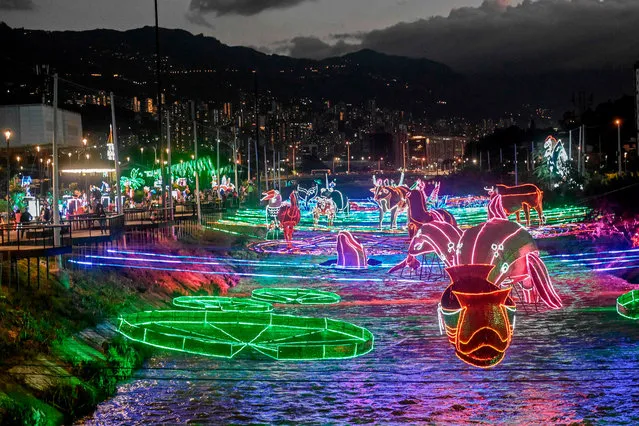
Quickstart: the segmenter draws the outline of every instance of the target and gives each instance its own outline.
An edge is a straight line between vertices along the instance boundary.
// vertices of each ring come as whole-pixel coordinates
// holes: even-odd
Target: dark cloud
[[[336,45],[330,45],[317,39],[297,38],[291,41],[290,52],[291,56],[316,57],[344,54],[344,39],[357,39],[356,44],[348,45],[350,49],[367,48],[390,54],[427,58],[444,63],[462,72],[505,71],[530,72],[626,66],[639,59],[639,40],[636,28],[639,21],[639,0],[525,0],[520,5],[510,6],[509,0],[485,0],[481,6],[455,9],[446,17],[435,17],[396,25],[364,34],[338,35]]]
[[[189,8],[192,12],[207,13],[216,13],[218,16],[231,14],[247,16],[255,15],[263,11],[271,9],[279,9],[288,8],[306,2],[316,0],[191,0]]]
[[[353,51],[361,49],[360,46],[348,44],[342,40],[339,40],[336,44],[331,45],[315,37],[296,37],[291,40],[288,49],[290,56],[301,58],[316,59],[322,59],[331,56],[340,56]]]
[[[29,10],[34,8],[34,3],[30,0],[0,0],[0,10]]]
[[[204,27],[211,29],[214,29],[214,25],[210,22],[201,14],[196,11],[189,10],[185,15],[185,18],[190,22],[196,25]]]

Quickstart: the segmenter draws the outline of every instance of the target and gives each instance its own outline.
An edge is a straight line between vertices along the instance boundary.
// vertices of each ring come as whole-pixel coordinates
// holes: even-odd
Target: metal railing
[[[124,232],[125,215],[121,214],[117,215],[100,216],[92,214],[83,214],[81,215],[71,216],[63,223],[69,223],[73,232],[78,236],[88,237],[103,236],[114,236]]]
[[[34,224],[6,224],[0,225],[0,246],[15,246],[19,249],[29,247],[48,249],[49,248],[68,247],[72,247],[72,229],[71,224],[66,223],[58,225],[32,223]],[[56,230],[60,232],[60,243],[56,245],[55,236]]]

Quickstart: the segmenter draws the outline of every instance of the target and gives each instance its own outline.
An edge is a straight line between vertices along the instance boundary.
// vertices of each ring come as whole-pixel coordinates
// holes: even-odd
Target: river
[[[283,263],[267,271],[289,277],[247,277],[231,290],[230,295],[249,296],[252,289],[264,286],[321,288],[341,294],[342,302],[334,305],[294,307],[276,306],[276,311],[346,320],[369,329],[376,337],[373,351],[359,358],[335,361],[281,362],[244,357],[228,360],[161,352],[150,358],[131,380],[120,385],[115,396],[99,405],[94,414],[77,422],[89,425],[139,424],[320,423],[358,424],[363,423],[425,423],[448,424],[486,423],[530,424],[583,422],[633,424],[639,423],[639,324],[620,317],[614,309],[616,297],[634,287],[618,277],[586,270],[564,273],[560,262],[547,262],[556,287],[564,302],[564,308],[556,311],[519,305],[513,341],[504,361],[492,369],[484,370],[469,366],[457,359],[452,348],[439,330],[436,307],[446,282],[428,283],[388,276],[384,267],[361,272],[316,268],[301,269],[296,266],[324,261],[326,257],[273,255],[263,255],[262,260]],[[266,267],[236,267],[243,272],[266,272]],[[389,265],[400,260],[399,256],[389,256],[383,261]],[[357,278],[351,282],[339,278]]]

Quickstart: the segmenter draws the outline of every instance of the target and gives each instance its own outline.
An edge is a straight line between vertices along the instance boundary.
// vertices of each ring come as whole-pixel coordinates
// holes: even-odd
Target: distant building
[[[14,105],[0,106],[0,129],[12,131],[10,142],[12,147],[16,148],[37,145],[50,145],[53,141],[53,107],[42,104],[33,104],[29,105]],[[77,113],[58,108],[57,120],[58,124],[57,142],[60,147],[82,146],[83,133],[81,115]]]

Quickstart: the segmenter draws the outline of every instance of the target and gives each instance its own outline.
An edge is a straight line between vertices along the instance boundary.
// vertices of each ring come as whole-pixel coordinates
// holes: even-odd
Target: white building
[[[0,106],[0,130],[10,130],[12,134],[10,141],[11,147],[16,148],[37,145],[51,145],[53,138],[53,107],[41,104],[32,104],[28,105],[14,105]],[[57,141],[60,147],[81,146],[83,137],[81,115],[74,112],[58,109],[58,126]]]

